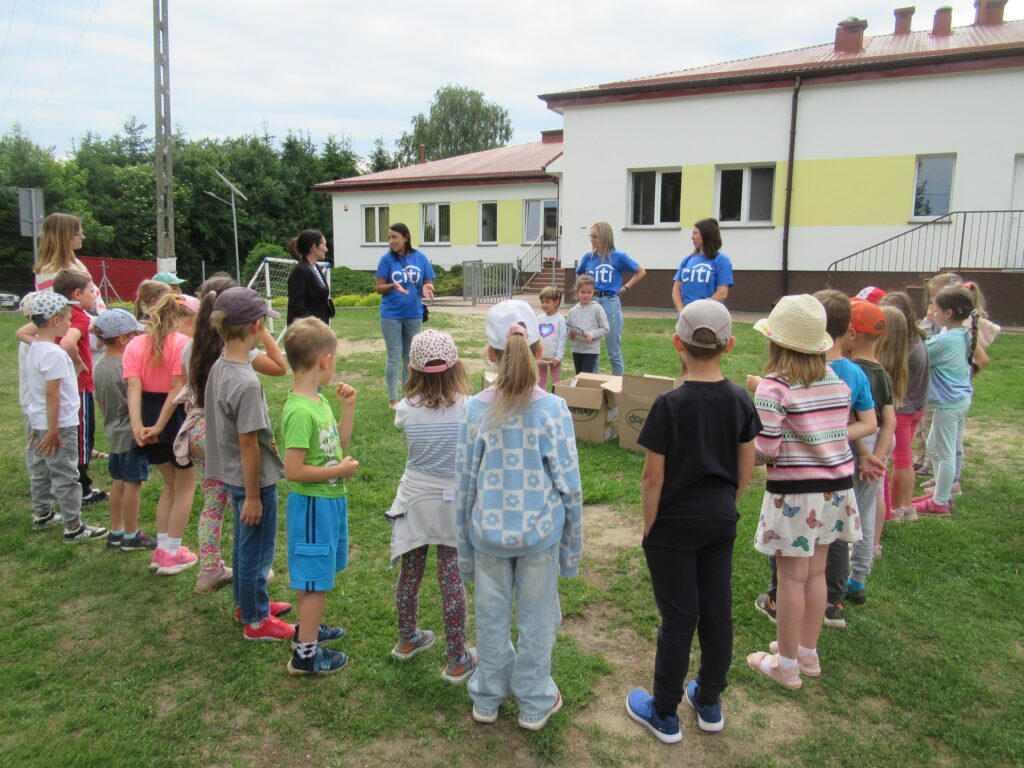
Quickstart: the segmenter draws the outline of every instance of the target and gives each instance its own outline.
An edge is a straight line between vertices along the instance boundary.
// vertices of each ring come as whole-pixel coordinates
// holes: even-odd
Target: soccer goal
[[[288,278],[297,263],[293,259],[268,258],[264,259],[251,278],[247,286],[261,294],[270,305],[285,315],[287,310]],[[269,326],[276,339],[280,340],[286,326],[284,320],[279,321],[280,329],[276,328],[274,319],[268,318]],[[318,264],[325,276],[329,289],[331,285],[331,264],[327,262],[319,262]],[[284,302],[278,301],[276,307],[273,302],[278,299],[284,299]]]

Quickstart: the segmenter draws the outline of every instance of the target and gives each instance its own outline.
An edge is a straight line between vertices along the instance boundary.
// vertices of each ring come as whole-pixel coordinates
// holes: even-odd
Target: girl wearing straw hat
[[[767,465],[767,482],[754,544],[758,551],[776,558],[778,568],[777,641],[770,644],[769,651],[750,654],[747,658],[748,667],[789,689],[802,688],[801,674],[814,678],[821,674],[816,647],[826,608],[825,560],[829,544],[836,540],[856,541],[861,539],[860,521],[852,488],[854,464],[846,436],[851,397],[847,385],[826,365],[824,353],[834,343],[826,331],[825,307],[810,295],[783,296],[768,318],[760,320],[753,327],[769,339],[769,360],[755,394],[755,405],[764,428],[754,440],[758,461]]]

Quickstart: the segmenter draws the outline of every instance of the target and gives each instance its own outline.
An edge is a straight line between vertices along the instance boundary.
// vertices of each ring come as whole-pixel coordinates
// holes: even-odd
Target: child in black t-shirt
[[[736,506],[752,475],[754,464],[753,438],[761,431],[761,422],[746,390],[724,378],[720,368],[721,355],[733,346],[730,312],[719,302],[700,299],[687,305],[681,313],[672,339],[689,373],[684,385],[655,399],[638,441],[647,450],[642,485],[644,520],[643,546],[662,623],[659,629],[652,696],[639,687],[630,692],[626,705],[628,714],[666,744],[682,740],[678,714],[694,631],[699,627],[701,665],[697,677],[686,686],[685,700],[696,712],[700,729],[712,733],[725,728],[720,701],[732,655],[731,579],[733,547],[738,517]]]

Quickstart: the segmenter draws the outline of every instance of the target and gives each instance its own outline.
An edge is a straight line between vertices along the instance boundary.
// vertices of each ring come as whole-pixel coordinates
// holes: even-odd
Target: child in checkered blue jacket
[[[563,703],[551,674],[551,654],[561,617],[558,595],[558,576],[576,576],[582,551],[582,493],[572,420],[565,401],[539,388],[536,360],[543,351],[537,320],[528,303],[510,300],[494,306],[487,315],[488,357],[500,367],[494,386],[465,402],[456,452],[458,561],[463,580],[474,580],[478,665],[468,684],[474,720],[483,724],[496,722],[502,702],[512,694],[519,705],[519,725],[528,730],[540,730]],[[519,637],[518,649],[510,642],[514,600]]]

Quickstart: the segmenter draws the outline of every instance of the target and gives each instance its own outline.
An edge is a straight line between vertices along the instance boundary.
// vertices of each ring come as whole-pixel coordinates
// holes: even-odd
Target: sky
[[[415,114],[427,111],[433,92],[447,83],[475,88],[510,112],[514,144],[538,140],[540,131],[561,127],[561,118],[536,97],[541,94],[833,41],[836,24],[850,15],[868,20],[867,35],[892,33],[894,10],[907,0],[588,0],[522,0],[508,4],[437,0],[355,3],[344,0],[169,0],[171,115],[176,129],[193,139],[268,133],[281,139],[289,130],[306,132],[319,144],[327,135],[348,136],[356,153],[366,156],[379,135],[389,150]],[[133,115],[153,131],[153,4],[144,0],[0,0],[0,131],[7,132],[17,122],[34,142],[64,155],[87,130],[108,137]],[[935,8],[951,3],[955,27],[974,22],[973,0],[933,1],[918,4],[912,29],[930,29]],[[1009,0],[1006,19],[1024,18],[1024,0]]]

